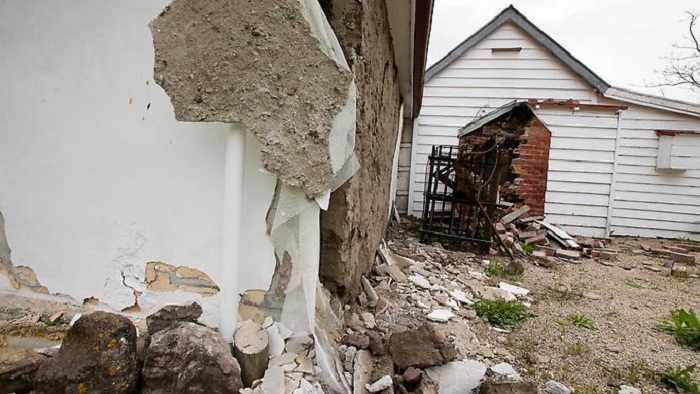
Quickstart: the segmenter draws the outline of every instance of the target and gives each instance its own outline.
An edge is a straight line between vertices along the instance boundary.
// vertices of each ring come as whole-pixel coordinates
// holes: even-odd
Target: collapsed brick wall
[[[386,7],[384,0],[363,1],[351,0],[321,0],[321,5],[343,49],[344,54],[354,74],[357,87],[357,123],[355,152],[362,168],[353,177],[331,195],[329,210],[321,214],[321,250],[320,277],[325,286],[344,299],[349,299],[357,295],[360,289],[360,277],[371,270],[376,250],[385,232],[390,189],[392,164],[398,129],[400,98]]]
[[[520,138],[521,142],[516,151],[518,156],[512,160],[512,169],[516,177],[515,184],[518,195],[522,202],[530,207],[529,216],[543,216],[547,186],[547,179],[551,133],[539,119],[533,117],[524,129],[524,133]]]

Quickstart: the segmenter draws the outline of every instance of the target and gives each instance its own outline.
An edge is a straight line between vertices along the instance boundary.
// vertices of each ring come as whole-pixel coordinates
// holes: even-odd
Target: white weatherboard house
[[[421,216],[427,159],[432,145],[457,145],[460,129],[499,108],[514,101],[547,102],[552,105],[532,105],[533,112],[551,133],[544,211],[548,221],[558,223],[574,233],[589,236],[619,235],[700,239],[700,105],[645,95],[610,86],[511,6],[427,70],[421,114],[411,129],[403,128],[397,197],[397,206],[410,215]]]

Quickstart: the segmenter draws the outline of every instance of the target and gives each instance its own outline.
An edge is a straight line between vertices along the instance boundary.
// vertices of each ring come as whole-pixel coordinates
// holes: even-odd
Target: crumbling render
[[[29,266],[14,266],[11,259],[11,250],[6,236],[4,216],[0,210],[0,274],[4,275],[15,289],[25,288],[37,293],[45,294],[49,294],[48,289],[39,283],[36,273]]]
[[[277,264],[268,301],[278,307],[282,304],[281,319],[291,330],[313,332],[320,245],[319,218],[320,208],[327,209],[329,193],[344,183],[359,168],[354,153],[356,90],[351,73],[336,38],[316,0],[264,0],[252,2],[240,0],[175,0],[151,24],[155,50],[155,80],[170,96],[178,120],[205,122],[240,122],[252,131],[261,144],[263,165],[279,178],[267,220],[268,232],[274,245]]]
[[[282,293],[281,322],[295,332],[314,332],[320,251],[320,209],[327,209],[331,192],[339,187],[357,171],[359,165],[354,155],[356,106],[356,86],[340,46],[317,0],[176,0],[151,24],[155,50],[155,79],[170,96],[178,120],[206,122],[240,122],[260,140],[263,166],[279,178],[266,220],[268,232],[275,249],[276,267],[268,300],[279,305]],[[333,349],[316,346],[318,359],[333,360],[324,356]],[[330,369],[332,365],[322,365],[323,370]]]
[[[345,109],[352,85],[352,75],[347,67],[337,61],[342,55],[338,46],[319,45],[321,41],[336,41],[330,30],[315,29],[311,24],[323,17],[318,6],[310,7],[297,0],[175,0],[151,23],[155,52],[155,80],[170,97],[178,121],[242,123],[253,132],[262,145],[262,160],[265,168],[274,173],[287,185],[304,189],[309,196],[319,196],[333,187],[336,182],[335,175],[345,161],[345,155],[332,155],[330,150],[347,144],[347,140],[333,141],[330,129],[349,126],[338,122],[338,114]],[[354,118],[354,106],[350,115]]]
[[[217,294],[220,290],[216,284],[206,273],[190,267],[184,266],[175,266],[161,262],[150,262],[146,263],[145,282],[148,290],[157,291],[183,291],[200,294],[204,296],[211,296]]]

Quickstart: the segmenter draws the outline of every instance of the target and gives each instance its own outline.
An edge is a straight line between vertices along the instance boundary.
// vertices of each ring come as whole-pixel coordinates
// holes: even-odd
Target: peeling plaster
[[[205,273],[196,269],[184,266],[175,266],[161,262],[149,262],[146,266],[145,282],[149,291],[183,291],[200,294],[204,296],[211,296],[217,294],[220,290],[216,283]]]
[[[262,145],[262,161],[266,169],[280,177],[285,184],[303,189],[310,196],[320,196],[335,185],[335,176],[347,155],[335,161],[330,151],[333,144],[331,129],[337,116],[347,105],[349,87],[354,98],[353,76],[345,65],[338,62],[342,55],[332,53],[339,47],[327,44],[331,39],[337,42],[331,32],[310,27],[310,21],[318,16],[297,0],[175,0],[150,24],[155,50],[155,80],[170,97],[178,120],[200,122],[242,122],[255,135]]]
[[[14,266],[11,259],[11,250],[7,238],[5,228],[5,221],[2,213],[0,210],[0,274],[6,277],[14,289],[27,289],[36,293],[43,294],[50,294],[48,289],[39,283],[37,276],[33,269],[27,266]]]

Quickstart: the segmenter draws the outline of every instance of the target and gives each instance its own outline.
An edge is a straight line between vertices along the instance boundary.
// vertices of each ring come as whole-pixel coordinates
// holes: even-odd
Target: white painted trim
[[[623,111],[618,111],[616,132],[615,137],[615,145],[613,159],[613,165],[609,193],[605,231],[606,236],[610,236],[611,225],[611,221],[613,217],[617,177],[619,151],[621,142],[620,132],[621,128]]]
[[[409,186],[408,197],[407,215],[410,216],[414,214],[414,210],[413,208],[415,196],[415,187],[417,167],[417,151],[418,129],[420,126],[420,117],[417,117],[412,123],[411,127],[413,128],[412,132],[411,151],[411,161]]]
[[[390,221],[390,219],[393,214],[393,208],[395,204],[398,190],[398,181],[399,159],[404,121],[404,104],[402,103],[400,107],[398,125],[398,129],[394,152],[394,156],[392,162],[392,166],[390,188],[390,195],[389,195],[387,220]]]
[[[219,331],[228,342],[232,341],[238,318],[238,302],[239,298],[237,282],[238,278],[238,267],[240,263],[241,239],[242,208],[245,162],[245,153],[246,131],[242,124],[236,122],[227,132],[224,178],[223,225],[222,255],[219,282],[220,287],[219,300]]]
[[[674,137],[669,135],[659,135],[658,147],[657,152],[657,159],[656,166],[657,170],[667,170],[672,168],[671,163],[673,140]]]
[[[693,116],[700,117],[700,105],[688,102],[677,100],[673,100],[632,91],[616,87],[610,87],[603,95],[608,98],[626,102],[659,109]]]

